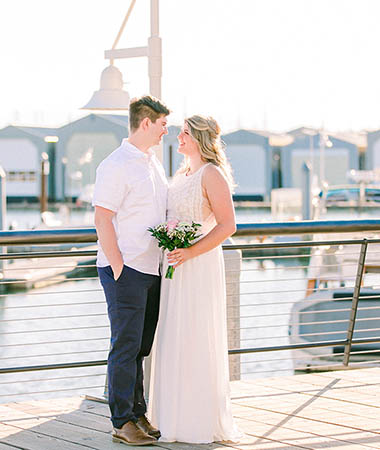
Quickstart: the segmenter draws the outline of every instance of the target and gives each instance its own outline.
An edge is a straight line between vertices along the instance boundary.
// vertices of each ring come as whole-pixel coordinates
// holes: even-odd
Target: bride
[[[221,243],[236,231],[233,202],[231,197],[232,177],[220,138],[220,128],[213,118],[196,115],[186,119],[178,138],[179,144],[178,151],[185,156],[184,163],[175,176],[169,189],[168,198],[168,219],[200,223],[202,236],[191,248],[177,249],[169,253],[162,273],[166,272],[167,264],[173,264],[176,269],[172,280],[162,279],[160,313],[152,364],[152,377],[150,395],[149,414],[152,421],[161,430],[161,441],[199,443],[210,443],[216,441],[236,440],[239,436],[232,417],[229,393],[228,351],[227,342],[225,276]]]

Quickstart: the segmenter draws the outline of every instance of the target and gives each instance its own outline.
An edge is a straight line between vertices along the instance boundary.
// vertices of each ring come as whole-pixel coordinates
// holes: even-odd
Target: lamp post
[[[6,173],[4,169],[0,165],[0,230],[6,230]],[[4,262],[2,259],[0,262],[0,279],[4,278],[3,277]],[[5,247],[0,247],[1,253],[5,253],[7,248]]]
[[[162,41],[159,35],[159,0],[150,0],[150,9],[151,37],[149,37],[147,46],[122,49],[116,49],[121,36],[135,4],[137,0],[132,0],[129,8],[117,36],[111,49],[105,51],[105,59],[110,60],[110,65],[104,69],[101,75],[100,89],[94,93],[89,102],[80,109],[93,110],[128,110],[130,98],[128,92],[123,90],[123,78],[121,72],[114,65],[114,60],[119,59],[143,57],[148,57],[149,92],[153,96],[161,100],[162,57]],[[158,155],[162,160],[162,152]]]
[[[62,200],[64,204],[66,201],[66,170],[68,161],[67,157],[62,157],[61,162],[62,174],[61,172],[62,182]]]
[[[322,129],[319,134],[320,156],[320,184],[321,188],[324,188],[325,182],[325,151],[326,147],[330,149],[333,145],[329,138],[328,134],[326,134]]]
[[[49,175],[50,181],[49,179],[48,194],[48,201],[56,201],[56,161],[55,163],[56,156],[56,145],[59,140],[59,136],[52,136],[48,135],[50,136],[45,136],[44,141],[48,144],[47,149],[48,158],[49,162]]]
[[[50,170],[49,164],[48,155],[46,152],[42,152],[41,157],[40,183],[40,210],[41,214],[46,211],[48,210],[48,205],[47,190],[49,170]]]

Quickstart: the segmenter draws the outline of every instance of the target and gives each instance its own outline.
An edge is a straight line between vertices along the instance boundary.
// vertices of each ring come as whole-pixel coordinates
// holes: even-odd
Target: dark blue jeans
[[[98,273],[106,298],[111,329],[111,347],[108,359],[108,372],[109,404],[111,412],[111,420],[115,428],[120,428],[130,420],[134,421],[146,413],[146,406],[143,387],[143,359],[150,354],[157,323],[159,311],[160,277],[140,272],[124,265],[122,272],[118,280],[114,281],[113,272],[111,266],[98,268]]]

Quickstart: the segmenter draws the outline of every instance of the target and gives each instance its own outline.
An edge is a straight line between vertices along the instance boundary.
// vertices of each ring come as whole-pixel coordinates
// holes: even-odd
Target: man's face
[[[167,126],[167,117],[163,115],[156,120],[156,122],[150,122],[150,127],[149,125],[150,132],[152,139],[152,145],[159,145],[163,136],[168,133]]]

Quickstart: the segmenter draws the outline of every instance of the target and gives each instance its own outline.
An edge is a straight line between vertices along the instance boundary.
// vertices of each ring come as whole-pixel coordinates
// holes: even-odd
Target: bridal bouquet
[[[171,251],[177,248],[186,248],[191,246],[191,241],[201,236],[196,234],[201,225],[193,222],[190,224],[186,222],[181,222],[177,220],[170,220],[161,224],[160,224],[153,228],[148,228],[148,231],[157,239],[159,247]],[[172,279],[175,270],[173,266],[169,265],[165,277],[166,278]]]

